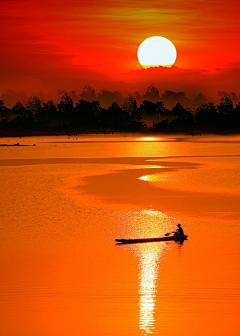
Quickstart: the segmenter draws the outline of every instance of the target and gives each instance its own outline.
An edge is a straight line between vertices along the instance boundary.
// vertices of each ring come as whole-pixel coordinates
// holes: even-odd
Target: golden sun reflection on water
[[[159,174],[153,174],[149,175],[145,175],[138,178],[140,180],[148,182],[155,182],[159,180]],[[158,166],[152,165],[154,166],[149,166],[146,168],[150,168],[153,169],[151,168],[160,169],[165,167],[160,165]]]
[[[159,270],[161,263],[161,261],[165,253],[170,250],[174,246],[164,243],[150,243],[146,244],[140,244],[132,245],[128,247],[138,260],[138,278],[139,312],[139,328],[142,335],[152,334],[154,332],[157,322],[155,319],[157,289],[159,278]],[[139,217],[132,216],[131,221],[132,225],[129,229],[129,232],[125,234],[130,237],[146,237],[150,238],[163,236],[166,232],[171,230],[173,220],[175,219],[161,212],[151,209],[142,209]]]
[[[161,141],[162,139],[158,137],[142,137],[140,138],[135,139],[139,141],[144,141],[142,142],[147,141],[145,142],[150,141],[148,142],[157,141]]]
[[[155,313],[156,301],[157,285],[159,269],[159,260],[163,252],[164,245],[156,244],[155,243],[141,246],[140,255],[140,260],[139,267],[140,265],[139,280],[139,328],[145,335],[153,333],[153,331],[155,328]]]
[[[158,182],[159,180],[159,175],[155,174],[157,175],[145,175],[138,178],[140,180],[152,183],[154,182]]]

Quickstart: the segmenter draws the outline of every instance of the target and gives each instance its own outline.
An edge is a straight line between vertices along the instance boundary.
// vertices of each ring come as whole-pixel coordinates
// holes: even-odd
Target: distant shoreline
[[[201,131],[200,130],[186,131],[181,130],[172,132],[161,132],[148,129],[149,130],[140,130],[112,131],[108,130],[104,131],[94,131],[78,132],[74,131],[70,132],[59,131],[32,131],[20,132],[14,133],[16,132],[10,132],[0,133],[0,138],[19,138],[26,137],[49,136],[81,136],[86,135],[84,136],[99,135],[114,135],[118,134],[124,136],[122,135],[135,134],[140,134],[157,136],[166,135],[181,135],[190,136],[213,135],[239,135],[240,131],[234,131],[236,132],[231,131],[217,130],[213,132]]]

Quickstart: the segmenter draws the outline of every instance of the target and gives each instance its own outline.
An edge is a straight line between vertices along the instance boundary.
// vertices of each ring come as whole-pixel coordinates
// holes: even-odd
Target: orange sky
[[[141,89],[154,82],[163,90],[170,89],[188,90],[194,86],[196,91],[225,89],[237,91],[240,71],[240,51],[239,4],[234,0],[195,0],[191,1],[171,0],[149,0],[144,2],[137,0],[87,0],[40,0],[36,2],[31,0],[0,0],[0,14],[1,18],[0,33],[1,40],[0,69],[1,78],[0,93],[8,89],[15,90],[53,92],[59,89],[80,90],[87,82],[99,89],[105,88],[124,89]],[[137,59],[137,50],[140,43],[148,37],[155,35],[164,36],[175,44],[178,55],[175,65],[178,68],[166,69],[155,69],[155,72],[142,69]]]

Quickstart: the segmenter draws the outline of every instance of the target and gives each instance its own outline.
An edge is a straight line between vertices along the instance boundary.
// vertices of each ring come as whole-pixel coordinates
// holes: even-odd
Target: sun
[[[166,38],[158,36],[154,36],[148,38],[141,43],[138,49],[137,55],[139,63],[145,68],[156,67],[156,66],[171,67],[175,63],[177,55],[176,49],[174,45],[171,41]]]

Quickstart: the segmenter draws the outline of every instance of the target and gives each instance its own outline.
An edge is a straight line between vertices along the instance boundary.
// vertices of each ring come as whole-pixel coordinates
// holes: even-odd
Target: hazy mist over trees
[[[203,94],[198,94],[195,99],[189,99],[185,92],[175,92],[168,90],[160,94],[158,89],[153,85],[148,86],[144,94],[137,92],[124,94],[119,91],[102,90],[97,94],[93,86],[85,85],[80,93],[73,91],[67,92],[63,90],[59,91],[60,99],[56,102],[52,100],[43,101],[37,96],[24,97],[23,101],[17,101],[12,108],[6,107],[4,101],[0,99],[0,136],[44,133],[65,132],[85,133],[90,132],[137,131],[166,132],[209,132],[240,133],[240,97],[234,92],[228,93],[220,91],[218,102],[208,102]]]

